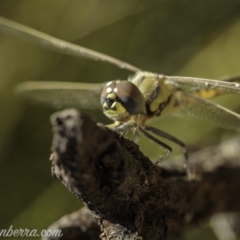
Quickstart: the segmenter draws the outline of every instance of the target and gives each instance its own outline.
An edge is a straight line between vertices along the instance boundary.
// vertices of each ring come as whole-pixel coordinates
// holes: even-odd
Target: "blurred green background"
[[[145,70],[170,75],[180,75],[219,79],[225,76],[232,76],[240,73],[240,0],[194,0],[183,0],[179,1],[167,0],[130,1],[126,0],[70,0],[43,0],[39,1],[19,0],[0,0],[0,15],[54,36],[110,55],[119,58]],[[78,209],[82,205],[62,184],[51,177],[49,160],[52,135],[49,117],[55,110],[25,102],[16,97],[13,90],[17,83],[29,80],[49,80],[83,82],[102,82],[114,79],[126,79],[130,73],[106,63],[67,56],[36,46],[0,32],[0,109],[1,113],[0,122],[0,228],[8,228],[11,224],[15,228],[44,229],[62,216]],[[203,147],[218,142],[236,135],[236,133],[218,128],[206,123],[186,118],[165,117],[153,122],[153,124],[181,139],[191,146]],[[240,96],[223,96],[215,101],[240,113]],[[201,228],[188,232],[187,239],[202,239],[203,233],[206,239],[215,239],[212,233],[205,223]],[[140,141],[141,148],[149,157],[157,157],[156,146],[148,141]],[[100,110],[94,111],[90,109],[86,111],[96,120],[105,123],[109,123]],[[173,146],[175,155],[180,153],[180,148]]]

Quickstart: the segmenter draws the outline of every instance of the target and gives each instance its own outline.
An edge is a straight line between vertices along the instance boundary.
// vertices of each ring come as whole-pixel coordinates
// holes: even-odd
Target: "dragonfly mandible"
[[[128,63],[101,53],[56,38],[10,20],[0,17],[0,30],[46,48],[72,55],[79,57],[89,58],[96,60],[105,61],[118,67],[127,69],[135,73],[133,77],[131,77],[127,80],[115,80],[102,84],[59,82],[24,82],[18,86],[18,91],[24,97],[33,101],[51,104],[59,104],[59,99],[76,103],[83,108],[97,108],[102,106],[103,111],[105,115],[114,121],[114,124],[108,126],[112,129],[124,133],[130,130],[136,135],[143,134],[153,141],[166,149],[166,154],[164,158],[168,157],[172,150],[169,146],[155,137],[152,133],[167,139],[182,147],[186,162],[188,158],[186,145],[182,141],[175,137],[154,127],[146,125],[147,120],[165,115],[180,109],[190,116],[202,119],[224,128],[240,131],[240,115],[208,100],[222,94],[229,93],[240,94],[240,77],[229,78],[224,81],[189,77],[173,76],[168,76],[144,71]],[[99,96],[101,96],[101,104],[99,101]]]

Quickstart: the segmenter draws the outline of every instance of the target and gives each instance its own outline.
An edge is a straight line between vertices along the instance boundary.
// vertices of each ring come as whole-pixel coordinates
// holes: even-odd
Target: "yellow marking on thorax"
[[[210,89],[203,89],[201,90],[200,90],[194,93],[194,95],[196,95],[202,98],[206,99],[210,99],[222,94],[224,94],[224,92],[220,90]]]
[[[154,112],[158,110],[160,104],[166,101],[173,91],[174,91],[175,87],[171,86],[168,85],[164,83],[164,79],[159,78],[156,74],[145,72],[140,72],[132,79],[130,81],[137,86],[142,93],[146,102],[150,100],[152,101],[149,107],[151,112]],[[157,87],[159,90],[157,96],[155,96],[155,99],[151,99],[152,94],[156,91]]]

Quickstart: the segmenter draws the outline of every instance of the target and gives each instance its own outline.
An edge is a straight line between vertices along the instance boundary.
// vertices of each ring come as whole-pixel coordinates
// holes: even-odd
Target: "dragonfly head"
[[[103,89],[101,95],[101,106],[102,104],[104,114],[111,119],[115,121],[125,122],[129,120],[132,115],[136,115],[140,114],[144,112],[144,107],[145,101],[143,96],[139,89],[132,82],[126,81],[122,81],[118,80],[116,81],[111,81],[106,84]]]

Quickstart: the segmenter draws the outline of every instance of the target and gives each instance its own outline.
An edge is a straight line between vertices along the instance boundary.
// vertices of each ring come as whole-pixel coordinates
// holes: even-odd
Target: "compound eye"
[[[111,101],[116,101],[113,98],[114,95],[116,95],[114,91],[115,89],[116,91],[116,81],[111,81],[106,84],[102,90],[101,95],[101,104],[103,107],[104,103],[108,103],[110,109],[111,105],[110,103],[114,103]]]
[[[126,81],[121,81],[120,83],[116,85],[115,92],[115,93],[120,100],[125,109],[132,115],[136,115],[144,112],[144,105],[145,101],[143,96],[139,89],[138,89],[136,85],[135,86],[132,82]]]

